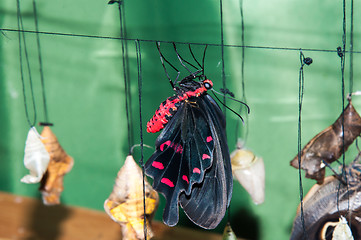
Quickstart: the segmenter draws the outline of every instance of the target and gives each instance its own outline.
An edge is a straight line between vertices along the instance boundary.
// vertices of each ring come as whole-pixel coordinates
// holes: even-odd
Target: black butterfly
[[[145,173],[154,179],[153,185],[154,189],[163,194],[167,200],[163,215],[163,222],[170,226],[177,225],[179,218],[178,203],[182,207],[189,219],[201,227],[208,229],[214,229],[222,219],[230,202],[232,192],[233,182],[230,158],[225,132],[226,126],[224,115],[215,101],[207,92],[213,85],[210,80],[198,81],[194,80],[197,76],[191,75],[182,80],[175,88],[176,94],[162,103],[153,118],[148,123],[148,129],[155,125],[156,129],[150,132],[155,132],[164,127],[156,142],[156,150],[145,165]]]

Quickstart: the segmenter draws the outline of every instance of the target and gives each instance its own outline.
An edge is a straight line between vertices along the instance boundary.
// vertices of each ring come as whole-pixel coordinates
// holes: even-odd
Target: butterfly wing
[[[233,184],[231,164],[225,131],[225,121],[224,116],[217,104],[209,95],[206,95],[197,102],[200,107],[206,112],[209,122],[214,142],[213,161],[211,168],[207,169],[203,182],[193,186],[191,194],[181,193],[180,198],[180,203],[186,214],[193,222],[207,229],[212,229],[216,227],[222,219],[230,202]]]
[[[193,99],[183,103],[173,117],[168,123],[156,140],[156,150],[147,162],[145,166],[145,170],[146,174],[154,179],[153,184],[153,188],[164,195],[167,201],[163,215],[163,219],[164,223],[170,226],[176,225],[179,218],[178,209],[179,193],[184,192],[188,195],[191,193],[192,185],[203,181],[205,172],[212,164],[214,144],[213,137],[210,125],[211,120],[204,110],[197,105],[198,98]]]
[[[163,215],[163,220],[167,225],[172,226],[176,225],[179,219],[178,208],[179,201],[188,217],[196,224],[204,228],[210,229],[216,227],[223,217],[230,200],[232,192],[232,179],[230,159],[225,134],[225,124],[224,117],[218,106],[210,96],[206,94],[200,97],[191,98],[183,103],[157,139],[156,144],[156,151],[147,162],[145,168],[146,174],[154,178],[153,187],[164,195],[167,201]]]

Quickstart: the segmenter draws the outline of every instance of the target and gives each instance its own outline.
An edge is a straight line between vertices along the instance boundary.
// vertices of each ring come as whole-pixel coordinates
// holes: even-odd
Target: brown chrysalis
[[[304,199],[303,206],[304,219],[307,239],[323,240],[324,239],[341,239],[334,236],[339,234],[337,226],[346,222],[340,217],[344,217],[351,230],[350,232],[346,229],[342,232],[346,235],[349,235],[349,238],[340,238],[343,239],[352,239],[350,236],[351,233],[354,239],[361,239],[361,165],[359,161],[359,155],[355,161],[346,167],[347,179],[348,186],[341,182],[334,176],[326,177],[324,182],[322,185],[316,184],[311,188]],[[304,239],[304,233],[299,206],[293,225],[291,236],[291,240],[299,240]]]
[[[361,118],[352,105],[351,100],[343,112],[344,118],[344,141],[342,137],[342,113],[340,116],[333,124],[318,134],[308,142],[301,152],[301,168],[306,171],[306,177],[317,180],[318,184],[322,184],[325,174],[325,164],[322,162],[331,163],[337,160],[342,155],[343,151],[346,151],[353,142],[361,133]],[[299,168],[298,156],[296,156],[290,163],[292,167]]]
[[[50,160],[46,171],[41,181],[40,191],[41,191],[43,202],[46,205],[55,205],[60,203],[60,195],[64,188],[63,185],[63,178],[65,174],[69,172],[72,168],[73,164],[73,158],[68,155],[61,146],[58,141],[56,137],[49,127],[45,126],[41,134],[42,139],[41,140],[50,156]]]

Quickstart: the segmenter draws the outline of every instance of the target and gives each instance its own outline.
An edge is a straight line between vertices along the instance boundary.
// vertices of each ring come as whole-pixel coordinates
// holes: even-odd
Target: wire
[[[306,63],[305,59],[311,59],[309,58],[305,58],[302,52],[302,50],[300,50],[300,60],[301,66],[299,70],[299,99],[298,120],[298,162],[299,180],[300,200],[300,204],[301,220],[303,231],[303,239],[308,239],[307,232],[305,226],[304,214],[303,205],[303,189],[302,178],[301,157],[302,141],[301,137],[302,133],[302,117],[301,119],[302,113],[302,109],[304,90],[304,66],[305,64],[310,65]]]
[[[36,121],[36,107],[34,93],[33,88],[33,84],[31,74],[30,64],[29,59],[26,42],[25,32],[21,30],[24,28],[23,24],[21,11],[20,6],[20,2],[21,1],[17,0],[17,23],[18,27],[19,51],[20,73],[21,78],[23,95],[24,105],[26,117],[28,124],[32,127],[35,125]],[[23,55],[22,43],[24,46],[24,51],[27,69],[28,69],[28,75],[30,86],[31,97],[33,108],[33,118],[31,122],[28,109],[27,100],[25,86],[24,74],[23,65],[23,58],[22,53]]]
[[[53,125],[49,123],[49,120],[47,107],[45,89],[45,84],[43,70],[42,58],[41,51],[40,38],[39,33],[38,20],[36,4],[35,0],[33,0],[33,4],[34,20],[35,28],[37,33],[36,34],[37,45],[38,51],[38,56],[39,68],[40,76],[42,91],[43,107],[44,113],[44,117],[45,123],[42,123],[42,125]]]
[[[2,28],[0,28],[0,31],[9,32],[14,32],[33,33],[33,34],[37,33],[47,35],[51,35],[69,37],[75,37],[90,38],[101,39],[122,40],[131,41],[148,42],[157,43],[155,42],[163,43],[180,44],[184,44],[188,45],[188,44],[204,46],[209,45],[207,46],[212,46],[219,47],[223,45],[219,44],[202,42],[204,43],[194,42],[188,42],[172,41],[160,40],[146,39],[126,38],[106,36],[94,35],[76,34],[68,33],[52,32],[38,31],[40,32],[30,30]],[[296,51],[298,51],[301,49],[298,47],[286,47],[264,46],[258,46],[246,45],[246,46],[234,44],[224,44],[223,47],[236,48],[261,49],[268,50]],[[314,52],[322,52],[337,53],[337,50],[331,49],[304,48],[302,48],[303,51]],[[353,51],[354,54],[361,54],[361,51]],[[350,53],[350,51],[345,51],[345,53]]]
[[[141,155],[140,164],[142,169],[143,177],[143,196],[144,226],[144,239],[147,240],[147,233],[146,214],[146,205],[145,200],[146,196],[145,187],[145,173],[144,154],[144,148],[143,131],[142,124],[143,126],[142,119],[142,76],[141,55],[141,46],[139,41],[135,40],[136,51],[137,61],[138,82],[138,88],[139,104],[140,134],[140,141]]]

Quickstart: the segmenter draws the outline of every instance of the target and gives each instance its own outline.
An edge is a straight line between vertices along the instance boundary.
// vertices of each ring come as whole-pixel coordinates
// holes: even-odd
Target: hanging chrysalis
[[[303,200],[303,213],[306,233],[309,239],[321,240],[328,239],[338,240],[353,239],[352,236],[356,239],[360,239],[361,233],[361,164],[359,161],[360,153],[355,160],[345,168],[345,172],[347,175],[347,185],[344,177],[340,183],[340,177],[330,176],[325,178],[323,184],[315,184],[309,191]],[[299,240],[304,239],[304,230],[302,226],[302,219],[299,205],[293,226],[290,240]],[[348,224],[346,219],[339,216],[347,216]],[[352,233],[350,229],[352,227]]]
[[[21,182],[28,183],[39,183],[47,169],[49,163],[50,157],[48,153],[45,148],[45,147],[40,138],[41,138],[35,127],[31,127],[29,131],[27,136],[25,148],[24,163],[25,167],[30,170],[30,174],[24,176],[21,180]]]
[[[104,208],[106,212],[113,220],[121,225],[122,229],[122,240],[140,240],[144,239],[144,216],[143,193],[143,174],[141,168],[136,163],[134,159],[131,155],[128,155],[123,166],[118,173],[113,190],[109,197],[104,204]],[[147,239],[150,239],[153,235],[150,222],[157,208],[159,199],[158,194],[146,180],[145,183],[145,209],[147,229]]]
[[[265,172],[263,159],[254,155],[251,151],[244,149],[241,142],[239,140],[237,144],[237,149],[231,153],[231,157],[232,171],[234,176],[240,183],[250,195],[252,199],[255,204],[260,204],[264,202],[265,192]]]
[[[333,234],[332,240],[354,240],[351,230],[348,224],[346,219],[342,216],[339,219],[339,221],[335,227]]]
[[[41,134],[42,138],[41,140],[50,156],[50,161],[45,174],[41,181],[40,190],[42,194],[43,202],[46,205],[52,205],[60,203],[60,196],[63,189],[63,178],[65,174],[69,172],[72,168],[73,164],[73,158],[67,155],[59,143],[56,137],[49,127],[45,126]]]
[[[336,161],[343,154],[343,148],[345,152],[361,132],[361,118],[352,105],[350,100],[348,105],[344,111],[336,121],[332,125],[325,129],[308,142],[301,152],[301,168],[306,171],[306,177],[317,180],[318,184],[322,184],[325,174],[325,165],[323,161],[330,163]],[[297,156],[291,161],[290,165],[296,168],[299,168],[298,157]],[[343,137],[342,124],[344,125],[344,139]]]
[[[226,226],[223,233],[222,240],[237,240],[237,238],[231,227],[230,223],[228,222],[226,225]]]

